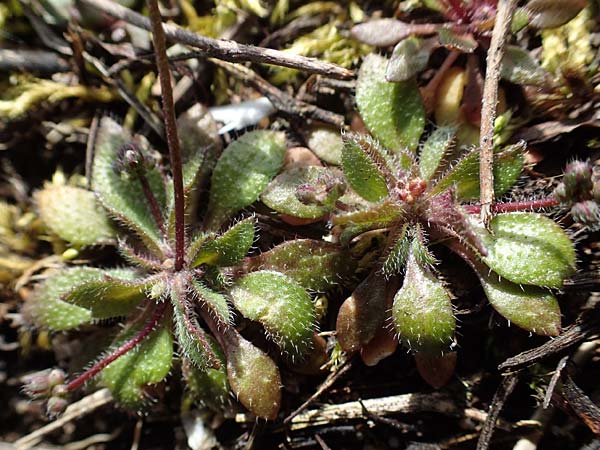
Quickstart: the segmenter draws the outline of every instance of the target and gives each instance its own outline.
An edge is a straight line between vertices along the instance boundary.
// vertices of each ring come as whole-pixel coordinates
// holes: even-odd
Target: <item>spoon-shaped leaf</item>
[[[86,282],[102,279],[106,272],[98,268],[86,267],[73,267],[63,270],[57,274],[46,279],[34,289],[32,297],[25,303],[23,312],[26,317],[40,327],[58,331],[71,329],[92,320],[91,312],[87,309],[63,301],[62,297],[75,287]]]
[[[336,323],[336,331],[338,340],[343,350],[347,352],[357,351],[372,340],[385,321],[385,312],[388,307],[386,303],[386,281],[383,276],[376,271],[372,271],[369,275],[354,291],[351,296],[346,299],[339,310]]]
[[[250,273],[242,278],[231,288],[230,292],[234,305],[246,318],[260,322],[268,333],[283,352],[293,358],[302,356],[310,347],[316,320],[315,308],[311,298],[303,288],[291,278],[281,273],[270,271],[259,271]]]
[[[432,50],[436,44],[435,40],[427,39],[427,40],[415,37],[410,37],[401,41],[395,46],[386,70],[385,77],[386,81],[391,82],[405,82],[423,70],[427,65]]]
[[[526,4],[525,9],[528,13],[529,17],[529,23],[536,28],[553,28],[558,27],[568,22],[572,19],[586,6],[588,2],[584,0],[531,0]]]
[[[356,91],[356,102],[362,118],[370,132],[386,147],[397,152],[407,149],[412,151],[416,149],[425,124],[425,114],[422,100],[417,85],[413,80],[397,83],[390,83],[384,80],[388,59],[375,54],[370,54],[364,59],[358,75]]]
[[[41,218],[45,225],[55,234],[62,239],[76,246],[102,245],[115,243],[115,231],[107,215],[98,202],[93,192],[77,187],[62,185],[50,185],[35,193],[35,201]]]
[[[478,274],[487,297],[494,309],[504,317],[519,327],[540,335],[556,336],[560,333],[561,325],[561,314],[558,302],[550,292],[536,286],[518,285],[498,276],[495,272],[489,273],[486,267]]]
[[[406,273],[402,287],[395,295],[392,310],[393,323],[402,344],[413,352],[442,353],[448,350],[453,339],[456,325],[451,302],[451,297],[443,285],[428,269],[417,263],[411,250],[407,264]]]
[[[275,419],[279,410],[281,401],[281,378],[277,367],[270,357],[246,340],[233,328],[229,327],[224,331],[222,338],[227,360],[227,371],[229,383],[233,392],[243,405],[259,417],[271,420]]]
[[[575,270],[575,253],[573,243],[561,227],[552,220],[539,214],[529,213],[507,213],[495,216],[490,223],[491,233],[487,232],[475,218],[471,217],[471,222],[484,244],[488,249],[488,256],[481,258],[492,270],[513,283],[524,284],[553,288],[560,288],[565,278],[573,274]]]
[[[131,143],[133,138],[125,129],[112,119],[108,117],[103,117],[100,122],[96,143],[94,161],[92,173],[93,188],[104,207],[121,222],[132,229],[149,245],[158,249],[162,239],[157,225],[151,212],[149,204],[145,200],[141,184],[134,174],[126,174],[116,169],[115,163],[120,159],[119,150],[125,144]],[[162,178],[157,168],[147,169],[145,174],[151,189],[159,204],[164,207],[166,203],[166,193]]]
[[[213,171],[206,225],[208,229],[218,228],[221,224],[245,207],[257,200],[260,194],[283,165],[285,153],[285,141],[283,133],[261,130],[248,132],[232,143],[224,150]]]

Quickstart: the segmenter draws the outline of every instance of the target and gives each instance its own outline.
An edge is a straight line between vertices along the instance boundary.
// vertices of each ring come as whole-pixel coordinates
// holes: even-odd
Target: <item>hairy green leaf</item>
[[[261,269],[278,271],[292,278],[306,289],[317,291],[324,291],[334,286],[342,278],[353,274],[356,263],[345,250],[336,245],[321,241],[309,239],[297,239],[284,242],[270,250],[250,259],[247,270],[256,270]]]
[[[562,287],[564,279],[573,274],[575,270],[575,262],[576,258],[573,243],[561,227],[552,220],[539,214],[529,213],[508,213],[495,216],[490,223],[491,235],[475,219],[471,219],[481,239],[488,250],[488,256],[481,258],[490,268],[506,279],[515,283],[554,288]]]
[[[420,175],[423,180],[430,180],[440,168],[445,156],[455,143],[456,133],[456,128],[449,126],[436,128],[430,136],[426,140],[420,153],[419,162],[419,167]]]
[[[364,59],[358,75],[356,91],[356,102],[362,118],[370,132],[386,147],[396,152],[407,149],[413,152],[416,148],[425,125],[425,113],[423,103],[416,83],[412,80],[399,83],[390,83],[385,81],[385,73],[388,62],[387,58],[374,54],[370,54]]]
[[[429,195],[433,196],[453,187],[456,187],[457,197],[463,200],[474,200],[479,198],[479,150],[472,150],[444,175],[431,191]],[[523,164],[522,145],[516,145],[508,148],[495,154],[493,172],[494,170],[494,192],[497,197],[502,195],[508,191],[515,183],[522,171]]]
[[[130,408],[138,408],[147,403],[148,399],[143,389],[148,385],[159,383],[167,376],[171,368],[173,355],[173,342],[167,319],[136,346],[131,350],[108,365],[101,373],[101,381],[111,392],[115,398],[122,406]],[[114,348],[116,348],[140,332],[145,323],[141,322],[130,326],[121,332],[117,337],[114,343]]]
[[[206,368],[204,371],[199,369],[188,360],[184,359],[182,365],[182,371],[186,388],[193,399],[198,405],[208,407],[215,411],[219,412],[230,403],[229,392],[229,386],[227,378],[225,355],[216,342],[210,335],[207,335],[213,352],[218,359],[221,365],[220,369]]]
[[[353,190],[364,199],[372,202],[376,202],[384,198],[388,195],[388,187],[381,166],[386,163],[384,157],[374,143],[371,142],[358,135],[346,134],[344,137],[344,144],[342,154],[342,165],[345,176]]]
[[[402,287],[395,295],[392,310],[392,317],[394,326],[404,346],[415,352],[440,353],[448,350],[453,339],[456,325],[451,302],[451,297],[440,281],[431,273],[429,269],[418,264],[411,251],[408,261],[406,273]]]
[[[287,170],[275,177],[261,195],[262,202],[275,211],[295,217],[307,219],[317,219],[323,217],[334,209],[335,202],[343,192],[338,186],[332,185],[331,190],[327,191],[327,181],[335,183],[335,179],[341,177],[341,175],[329,168],[313,166],[298,167]],[[303,188],[315,197],[320,196],[322,201],[302,202],[300,196]]]
[[[131,143],[133,139],[125,129],[109,117],[103,117],[100,122],[96,143],[92,175],[93,179],[93,189],[97,194],[102,204],[120,221],[132,229],[149,245],[156,249],[160,249],[161,235],[144,195],[141,184],[134,174],[127,174],[117,170],[116,165],[119,158],[119,150],[125,144]],[[166,201],[166,192],[163,181],[158,169],[148,169],[146,174],[151,190],[161,206],[164,208]]]
[[[286,147],[283,133],[259,130],[247,133],[229,145],[224,151],[216,165],[212,175],[212,183],[208,211],[207,226],[210,230],[217,228],[225,221],[242,209],[256,201],[263,190],[283,165]]]
[[[523,329],[542,335],[555,336],[560,333],[561,325],[561,314],[557,299],[549,291],[535,286],[520,286],[501,277],[484,267],[478,274],[487,297],[495,310],[511,322]]]
[[[281,378],[277,367],[270,357],[242,337],[232,328],[225,330],[227,366],[228,379],[232,390],[240,402],[247,408],[259,417],[271,420],[276,419],[281,403]]]
[[[71,329],[92,320],[92,315],[90,310],[63,301],[62,297],[75,287],[90,281],[102,279],[106,272],[101,269],[83,266],[68,268],[48,278],[36,286],[32,296],[24,305],[24,315],[38,326],[56,331]]]
[[[202,283],[194,279],[191,286],[200,303],[206,305],[214,319],[223,324],[229,324],[233,321],[231,308],[230,307],[225,296],[204,286]]]
[[[67,302],[90,310],[94,319],[103,319],[127,315],[147,297],[147,293],[153,284],[161,280],[154,278],[138,279],[139,275],[135,270],[120,269],[112,271],[110,275],[106,273],[102,278],[81,283],[68,292],[63,298]]]
[[[250,249],[254,241],[255,228],[254,230],[255,221],[252,217],[239,222],[222,234],[212,239],[206,239],[203,235],[199,238],[203,240],[196,253],[191,256],[191,267],[196,267],[202,264],[208,264],[218,266],[230,266],[235,264],[243,259]],[[194,245],[192,242],[192,249]]]
[[[41,218],[45,225],[55,234],[62,239],[76,246],[81,246],[113,244],[115,239],[115,231],[107,215],[94,196],[93,192],[77,187],[62,185],[50,185],[35,193],[35,201]]]
[[[244,276],[231,288],[230,292],[234,305],[246,318],[260,322],[281,350],[292,358],[303,356],[310,347],[316,320],[315,308],[311,298],[301,286],[291,278],[281,273],[273,271],[257,271]]]
[[[473,53],[479,45],[471,34],[458,34],[450,28],[443,27],[438,30],[439,42],[441,45],[451,50],[456,50],[462,53]]]

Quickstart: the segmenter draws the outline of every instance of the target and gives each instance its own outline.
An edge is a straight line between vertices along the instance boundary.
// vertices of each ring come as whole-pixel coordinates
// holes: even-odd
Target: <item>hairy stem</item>
[[[163,111],[167,142],[169,148],[171,168],[173,178],[175,213],[175,271],[182,270],[184,263],[185,226],[184,219],[184,205],[185,205],[182,174],[182,162],[176,123],[169,66],[166,51],[166,40],[157,0],[148,0],[152,28],[153,40],[161,88]]]
[[[553,197],[547,197],[545,198],[526,201],[499,203],[492,204],[491,212],[496,213],[516,212],[523,211],[530,211],[540,209],[555,207],[559,205],[559,202]],[[462,208],[470,214],[477,214],[481,213],[482,205],[467,205]]]
[[[498,85],[505,44],[509,33],[513,13],[516,7],[516,0],[499,0],[498,7],[489,50],[487,56],[487,65],[483,93],[480,135],[480,189],[481,217],[486,227],[490,220],[492,213],[491,207],[494,199],[493,154],[493,144],[494,124],[497,112],[498,92]]]
[[[67,390],[71,392],[77,389],[96,375],[111,363],[117,359],[130,351],[146,338],[151,332],[155,330],[165,311],[167,304],[165,301],[157,305],[151,317],[137,335],[127,341],[107,356],[96,363],[89,369],[67,384]]]

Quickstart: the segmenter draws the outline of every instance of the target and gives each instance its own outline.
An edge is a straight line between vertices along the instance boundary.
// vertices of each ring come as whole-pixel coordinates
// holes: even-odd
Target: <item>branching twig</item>
[[[482,103],[480,137],[480,191],[481,217],[484,224],[488,224],[492,214],[491,208],[494,198],[493,171],[493,144],[494,124],[497,110],[498,94],[498,85],[505,43],[509,31],[513,13],[516,7],[517,0],[499,0],[492,37],[487,56],[487,64]]]
[[[335,78],[347,79],[353,77],[353,71],[344,68],[335,64],[267,48],[263,48],[250,45],[241,44],[234,41],[210,38],[194,33],[172,24],[164,24],[163,26],[166,37],[170,40],[201,49],[207,57],[213,57],[232,62],[250,62],[277,65],[311,73],[316,73]],[[82,0],[82,3],[102,11],[111,16],[125,21],[146,30],[151,31],[151,23],[147,18],[138,13],[109,0]]]

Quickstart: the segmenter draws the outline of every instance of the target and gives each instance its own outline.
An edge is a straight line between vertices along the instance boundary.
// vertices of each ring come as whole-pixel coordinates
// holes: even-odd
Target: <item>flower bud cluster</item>
[[[302,203],[308,205],[319,205],[319,206],[332,204],[341,196],[345,193],[347,186],[343,179],[340,177],[328,174],[319,177],[319,179],[314,183],[307,183],[300,185],[296,189],[296,198]]]
[[[69,403],[67,399],[68,393],[67,386],[64,384],[65,380],[65,374],[62,370],[54,368],[55,369],[47,369],[30,375],[24,378],[24,383],[23,390],[31,397],[35,399],[47,399],[46,409],[48,416],[55,416],[63,412]]]
[[[592,165],[589,161],[577,161],[577,160],[567,165],[562,182],[555,188],[554,193],[555,198],[562,204],[570,208],[571,215],[575,221],[587,225],[596,225],[600,224],[600,167]]]

